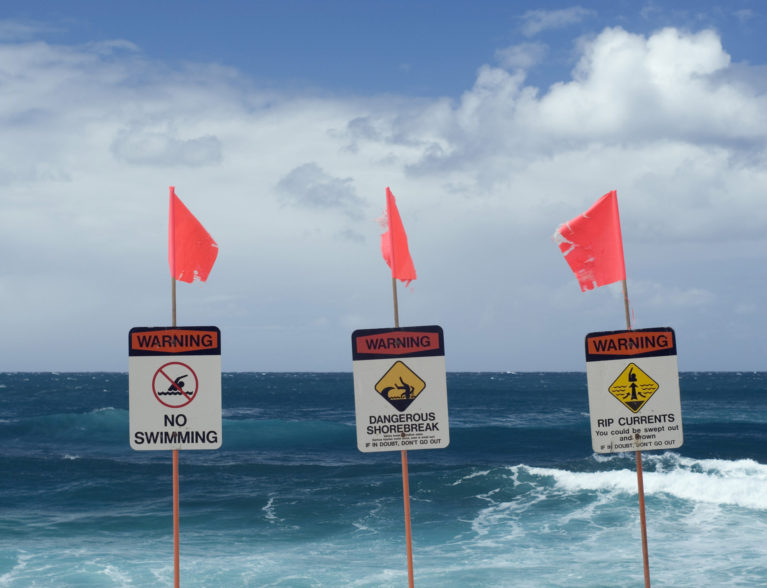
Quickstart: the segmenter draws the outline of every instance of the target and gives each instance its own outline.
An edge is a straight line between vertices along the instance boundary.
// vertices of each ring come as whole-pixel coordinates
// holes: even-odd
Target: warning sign
[[[408,449],[429,449],[445,447],[449,444],[449,431],[443,334],[440,326],[425,326],[388,329],[357,330],[352,335],[353,368],[358,450],[365,452],[375,452]]]
[[[589,405],[593,450],[598,453],[606,453],[641,450],[673,449],[681,446],[683,442],[681,410],[675,336],[671,328],[661,328],[593,333],[586,336],[586,359]]]
[[[644,372],[634,363],[630,363],[617,378],[609,388],[610,393],[614,396],[634,413],[638,412],[650,398],[660,385]]]
[[[221,447],[221,372],[220,333],[217,327],[138,327],[131,330],[129,336],[129,397],[130,443],[134,450],[215,449]]]

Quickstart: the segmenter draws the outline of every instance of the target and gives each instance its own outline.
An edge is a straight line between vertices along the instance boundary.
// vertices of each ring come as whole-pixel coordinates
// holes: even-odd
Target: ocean
[[[634,453],[598,455],[591,450],[585,373],[449,373],[447,378],[451,434],[448,448],[409,452],[415,585],[419,587],[636,587],[644,585]],[[360,453],[356,447],[352,374],[348,373],[225,373],[223,377],[223,446],[217,451],[180,451],[181,585],[212,587],[407,587],[400,452]],[[0,373],[0,587],[173,586],[171,453],[164,451],[134,451],[129,446],[128,377],[125,373]],[[767,586],[767,373],[682,373],[680,379],[685,443],[678,450],[643,452],[651,578],[654,586]]]

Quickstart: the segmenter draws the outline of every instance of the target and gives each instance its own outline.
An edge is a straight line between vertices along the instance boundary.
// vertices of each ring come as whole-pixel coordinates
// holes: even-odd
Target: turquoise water
[[[463,373],[448,374],[451,444],[447,449],[409,452],[416,586],[642,586],[643,577],[633,454],[596,455],[591,452],[585,373]],[[407,586],[399,453],[361,454],[356,448],[351,374],[236,374],[223,375],[223,445],[219,451],[181,451],[181,578],[183,586]],[[171,586],[173,581],[170,452],[137,452],[129,449],[127,374],[12,374],[0,374],[0,472],[0,586]],[[650,563],[654,586],[764,586],[767,576],[767,373],[697,373],[681,375],[685,446],[674,452],[644,452]]]

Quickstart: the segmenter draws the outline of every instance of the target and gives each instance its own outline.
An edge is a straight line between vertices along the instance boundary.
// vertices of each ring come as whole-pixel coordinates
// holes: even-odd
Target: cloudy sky
[[[393,325],[391,277],[378,248],[386,185],[392,187],[408,234],[419,279],[398,291],[402,325],[438,324],[444,328],[448,370],[584,370],[583,338],[589,332],[625,328],[619,284],[583,293],[552,239],[554,230],[613,188],[618,192],[634,327],[672,326],[677,332],[680,370],[767,370],[767,323],[764,306],[767,265],[767,52],[767,6],[757,1],[460,2],[397,0],[388,1],[134,2],[4,0],[0,19],[0,370],[127,371],[127,335],[131,327],[171,324],[171,286],[167,263],[168,185],[175,190],[220,245],[219,257],[207,283],[178,284],[178,320],[181,325],[217,325],[222,331],[224,371],[351,371],[351,331]]]

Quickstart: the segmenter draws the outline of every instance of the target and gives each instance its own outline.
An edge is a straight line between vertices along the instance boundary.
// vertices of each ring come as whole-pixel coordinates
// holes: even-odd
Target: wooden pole
[[[649,559],[646,522],[644,489],[643,482],[642,451],[638,450],[635,452],[636,460],[637,480],[640,520],[643,562],[645,588],[651,588],[650,580]],[[627,282],[625,278],[622,283],[626,324],[628,330],[632,330],[629,302],[627,291]],[[638,432],[635,439],[638,445],[640,439]]]
[[[179,502],[179,482],[178,467],[179,461],[178,450],[174,449],[172,452],[173,464],[173,525],[174,547],[174,588],[179,588],[180,584],[180,547]]]
[[[412,537],[409,490],[409,479],[407,455],[407,450],[401,450],[404,512],[405,516],[406,546],[408,570],[408,584],[409,588],[414,588],[414,573],[412,543]],[[398,303],[396,279],[392,278],[393,301],[394,315],[394,324],[395,328],[399,328]]]
[[[177,326],[176,313],[176,279],[172,277],[172,326],[175,327]]]
[[[630,311],[629,302],[627,291],[627,280],[623,278],[622,284],[624,303],[625,318],[627,327],[628,330],[632,330],[632,323],[630,315]]]
[[[401,454],[402,469],[403,489],[403,495],[405,520],[407,555],[408,573],[408,584],[409,588],[414,588],[414,569],[413,562],[412,539],[409,491],[409,481],[407,455],[407,451],[402,449]]]
[[[179,459],[178,450],[174,449],[172,452],[172,491],[173,513],[173,529],[174,551],[174,588],[180,588],[180,555],[179,490]],[[172,276],[172,326],[177,327],[176,306],[176,281],[175,276]]]
[[[645,588],[650,588],[650,577],[647,533],[645,511],[645,505],[643,484],[642,451],[636,450],[637,478],[639,502],[641,533],[642,543],[643,561]]]
[[[395,328],[399,328],[398,304],[397,287],[395,278],[392,278],[393,303],[394,317],[394,324]]]

